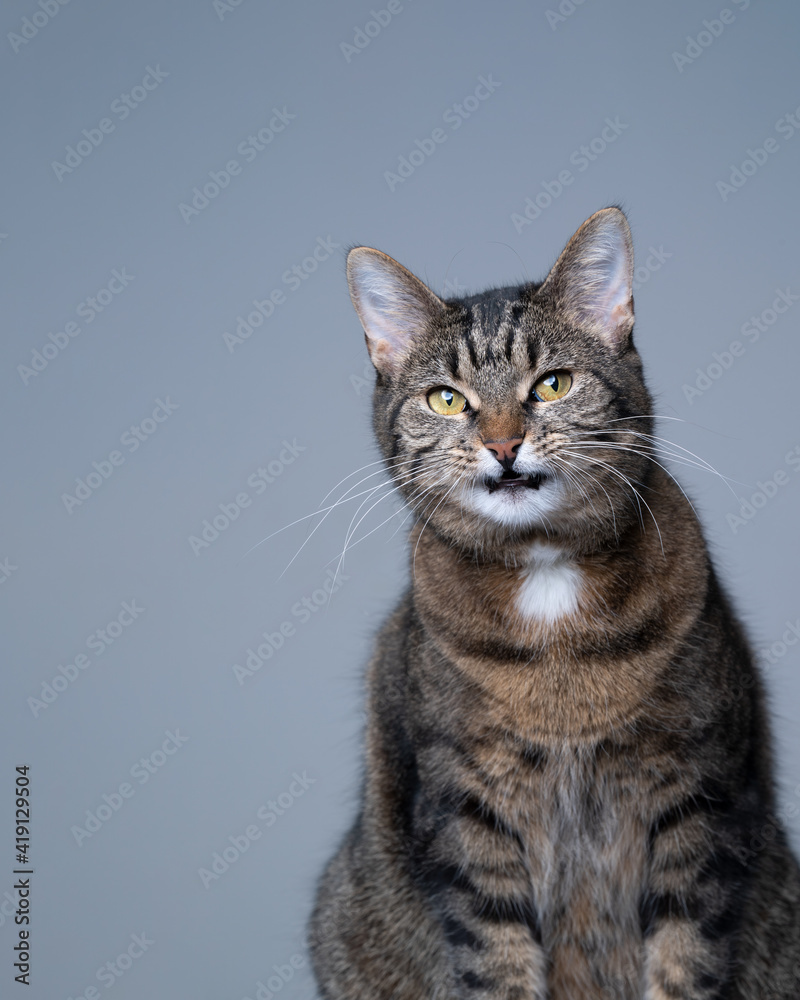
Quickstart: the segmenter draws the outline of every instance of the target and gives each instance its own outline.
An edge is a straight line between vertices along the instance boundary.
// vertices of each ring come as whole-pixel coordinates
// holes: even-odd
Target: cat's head
[[[595,214],[579,227],[543,283],[496,289],[466,298],[443,300],[392,258],[374,249],[356,246],[347,257],[347,274],[352,299],[364,329],[369,353],[377,374],[374,396],[374,427],[389,470],[418,518],[453,545],[482,552],[547,537],[583,549],[607,543],[639,518],[649,463],[639,436],[651,431],[651,401],[642,378],[641,361],[633,345],[632,244],[628,223],[619,208],[607,208]]]

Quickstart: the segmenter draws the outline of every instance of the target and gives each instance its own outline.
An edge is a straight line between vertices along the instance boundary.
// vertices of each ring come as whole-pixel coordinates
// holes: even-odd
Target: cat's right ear
[[[620,351],[629,344],[634,322],[633,301],[633,250],[631,234],[625,215],[619,208],[611,207],[595,212],[574,234],[537,293],[540,298],[550,298],[565,318],[577,326],[594,334],[615,351]]]
[[[444,313],[446,306],[429,288],[395,260],[382,252],[368,247],[355,247],[349,251],[347,259],[347,278],[352,301],[365,332],[368,349],[373,364],[379,372],[390,375],[398,371],[415,341],[425,336],[433,320]]]

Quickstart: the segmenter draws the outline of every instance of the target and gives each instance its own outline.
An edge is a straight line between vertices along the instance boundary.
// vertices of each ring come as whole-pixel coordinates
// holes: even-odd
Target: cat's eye
[[[531,393],[535,399],[541,402],[550,402],[561,398],[567,394],[572,386],[572,377],[567,371],[557,371],[549,374],[536,382]]]
[[[430,392],[427,397],[428,402],[431,408],[439,415],[455,415],[460,413],[467,408],[467,402],[465,397],[460,393],[453,389],[446,387],[440,387]]]

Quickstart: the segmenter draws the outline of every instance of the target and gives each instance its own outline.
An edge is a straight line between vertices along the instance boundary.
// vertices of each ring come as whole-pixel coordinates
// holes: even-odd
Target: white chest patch
[[[564,615],[577,610],[582,577],[580,569],[566,558],[560,549],[537,543],[531,546],[529,564],[523,575],[516,600],[517,609],[523,617],[551,622]]]

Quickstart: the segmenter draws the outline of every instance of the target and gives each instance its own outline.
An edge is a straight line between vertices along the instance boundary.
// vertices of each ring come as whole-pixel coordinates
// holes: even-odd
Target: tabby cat
[[[324,1000],[796,1000],[800,995],[800,871],[776,811],[769,726],[762,687],[747,639],[717,578],[692,507],[660,461],[651,402],[633,341],[632,242],[622,211],[608,207],[589,218],[574,235],[544,281],[443,301],[391,257],[364,246],[349,251],[348,282],[375,370],[374,428],[389,471],[413,512],[410,588],[381,632],[367,677],[366,765],[359,816],[322,877],[310,929],[310,948]]]

